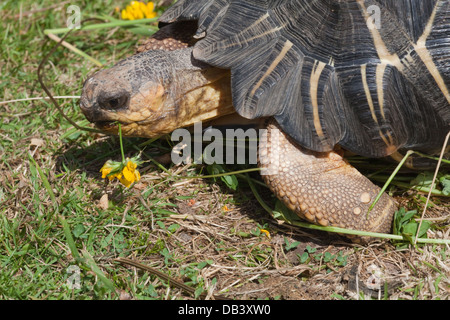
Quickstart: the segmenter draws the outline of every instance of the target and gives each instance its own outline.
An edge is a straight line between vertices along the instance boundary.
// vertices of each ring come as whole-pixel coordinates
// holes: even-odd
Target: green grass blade
[[[124,26],[137,25],[147,23],[152,23],[157,21],[157,18],[150,18],[150,19],[128,20],[124,20],[116,21],[105,23],[88,25],[81,28],[78,30],[95,30],[107,28],[111,28],[115,27]],[[58,34],[65,33],[71,30],[71,28],[57,28],[53,29],[45,29],[43,33],[47,35],[52,34]]]
[[[103,64],[101,62],[94,58],[90,56],[84,52],[67,42],[66,41],[62,41],[62,45],[73,52],[90,61],[96,65],[100,67],[103,67]],[[54,41],[58,43],[61,41],[61,38],[53,34],[48,34],[48,37]]]
[[[80,256],[76,247],[74,240],[72,236],[72,233],[68,224],[63,216],[59,216],[59,219],[63,227],[63,229],[67,244],[68,245],[72,255],[75,259],[79,261],[81,257]]]
[[[115,287],[113,282],[109,279],[107,277],[96,263],[92,257],[87,250],[82,250],[82,253],[85,260],[86,265],[96,274],[98,278],[105,286],[110,292],[115,292]]]
[[[389,178],[384,185],[369,208],[368,213],[369,214],[385,191],[398,172],[405,162],[409,156],[413,154],[415,152],[409,149],[403,158],[399,163],[396,168],[390,176]]]
[[[51,199],[55,207],[56,205],[57,207],[57,201],[54,193],[46,176],[40,167],[31,154],[27,154],[29,155],[29,159],[33,164],[37,170],[41,179],[41,180]]]

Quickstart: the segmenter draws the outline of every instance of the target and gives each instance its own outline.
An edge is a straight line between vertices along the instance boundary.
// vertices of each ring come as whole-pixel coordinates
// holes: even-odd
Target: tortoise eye
[[[126,94],[122,94],[124,95],[116,96],[111,98],[107,98],[103,99],[99,98],[98,103],[101,109],[110,110],[114,110],[123,109],[127,108],[128,102],[128,95]]]
[[[112,99],[108,101],[108,103],[110,107],[110,108],[115,109],[120,105],[120,100],[118,99]]]

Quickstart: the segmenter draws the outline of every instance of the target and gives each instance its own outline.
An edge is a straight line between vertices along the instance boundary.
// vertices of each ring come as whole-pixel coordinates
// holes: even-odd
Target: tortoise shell
[[[400,148],[433,152],[440,149],[450,126],[450,0],[238,0],[180,0],[160,17],[160,22],[167,23],[178,21],[197,20],[196,38],[200,39],[195,45],[193,52],[195,58],[217,67],[231,69],[231,83],[234,107],[239,114],[247,118],[274,116],[284,131],[303,146],[315,151],[330,151],[338,144],[355,153],[370,157],[378,157],[390,155]]]

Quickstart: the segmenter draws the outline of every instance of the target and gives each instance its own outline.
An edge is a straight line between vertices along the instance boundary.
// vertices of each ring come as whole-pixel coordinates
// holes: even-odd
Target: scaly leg
[[[390,231],[393,217],[396,210],[396,204],[390,196],[383,194],[369,214],[368,211],[369,207],[381,189],[376,186],[347,162],[342,156],[335,152],[320,153],[311,151],[301,147],[279,129],[278,124],[273,120],[267,125],[267,129],[260,142],[259,166],[263,169],[262,174],[266,183],[275,194],[281,200],[300,217],[314,223],[325,226],[333,226],[358,230],[386,233]]]

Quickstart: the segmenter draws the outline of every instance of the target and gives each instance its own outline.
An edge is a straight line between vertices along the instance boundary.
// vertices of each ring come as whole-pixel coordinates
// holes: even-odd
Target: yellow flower
[[[271,239],[271,236],[269,231],[264,229],[260,229],[260,232],[265,234],[268,239]]]
[[[127,5],[125,9],[122,10],[121,15],[122,19],[127,20],[133,20],[147,18],[154,18],[158,15],[154,11],[154,4],[153,2],[149,2],[146,4],[140,1],[131,1],[129,5]]]
[[[99,171],[102,173],[102,178],[107,178],[111,181],[116,177],[124,186],[128,188],[132,184],[137,181],[139,181],[141,177],[139,171],[136,169],[139,164],[138,157],[135,157],[131,159],[127,158],[124,162],[119,162],[108,160]]]
[[[137,166],[137,164],[132,161],[128,159],[127,165],[123,168],[122,173],[124,175],[119,178],[120,182],[128,188],[131,184],[135,182],[140,180],[140,175],[139,171],[136,170]]]
[[[103,179],[107,177],[111,180],[112,180],[111,176],[109,176],[112,171],[116,171],[118,168],[117,164],[110,160],[108,160],[103,166],[100,170],[101,174],[102,172],[102,177]]]

